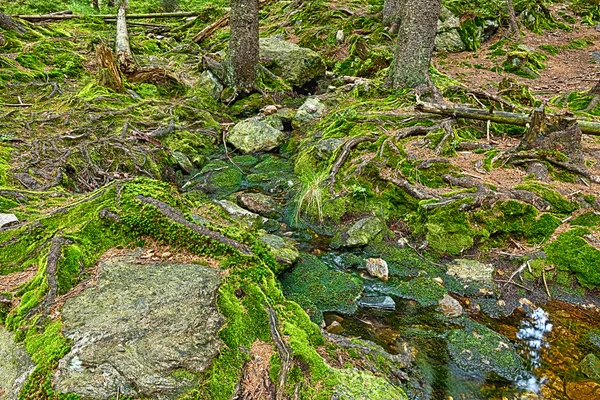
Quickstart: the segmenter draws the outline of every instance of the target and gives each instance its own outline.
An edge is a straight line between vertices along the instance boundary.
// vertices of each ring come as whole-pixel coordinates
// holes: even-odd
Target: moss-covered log
[[[521,126],[525,126],[531,122],[531,118],[529,115],[516,113],[497,111],[491,111],[461,106],[453,105],[448,106],[439,104],[421,102],[416,105],[416,109],[422,112],[450,116],[457,118],[462,118],[489,121],[497,123]],[[576,120],[583,134],[600,136],[600,123],[586,120]]]

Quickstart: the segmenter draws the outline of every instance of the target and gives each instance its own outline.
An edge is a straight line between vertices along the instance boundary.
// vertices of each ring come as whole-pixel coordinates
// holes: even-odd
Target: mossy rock
[[[383,378],[375,376],[363,371],[346,369],[337,371],[336,374],[340,383],[335,386],[333,398],[341,400],[406,400],[407,396],[402,389],[391,384]]]
[[[360,279],[350,274],[333,270],[315,256],[303,253],[297,263],[291,271],[283,274],[281,278],[281,283],[285,296],[301,305],[311,317],[314,322],[321,323],[323,312],[338,312],[344,314],[353,314],[357,308],[356,302],[362,291],[362,283]]]
[[[439,301],[443,299],[448,292],[442,285],[430,278],[424,277],[417,277],[408,281],[404,281],[397,279],[392,279],[387,282],[377,282],[366,285],[370,291],[374,291],[378,293],[394,296],[404,299],[414,300],[422,306],[427,307],[437,305]]]
[[[447,348],[451,359],[459,368],[468,373],[490,375],[491,378],[501,378],[513,383],[527,374],[524,361],[517,353],[507,338],[474,321],[467,319],[463,319],[465,326],[461,329],[452,329],[447,338]]]
[[[204,166],[202,170],[183,186],[183,190],[201,190],[210,196],[216,198],[221,198],[241,190],[244,175],[238,168],[227,163],[221,160],[213,160]]]

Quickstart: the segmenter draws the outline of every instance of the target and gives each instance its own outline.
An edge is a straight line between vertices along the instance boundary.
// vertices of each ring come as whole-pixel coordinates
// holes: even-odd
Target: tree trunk
[[[20,34],[24,34],[27,30],[23,25],[15,21],[11,18],[5,14],[0,12],[0,27],[9,30],[16,32]]]
[[[390,26],[397,19],[399,11],[400,5],[401,0],[385,0],[383,12],[382,16],[383,24],[386,26]]]
[[[259,26],[258,16],[259,6],[259,0],[231,0],[231,6],[230,27],[231,31],[229,45],[229,61],[231,65],[233,86],[238,90],[247,92],[253,88],[259,56],[259,34],[258,30]]]
[[[509,17],[509,35],[514,41],[519,40],[520,36],[520,32],[516,17],[516,14],[513,2],[513,0],[507,0],[507,9]]]
[[[114,7],[115,3],[114,4],[114,0],[108,0],[108,3],[107,3],[109,7]]]
[[[116,38],[115,42],[117,63],[121,71],[126,74],[133,72],[138,68],[131,52],[128,33],[126,19],[126,13],[128,6],[128,0],[122,0],[117,15],[116,34]]]
[[[95,10],[99,10],[99,0],[92,0],[92,5]]]
[[[415,87],[428,84],[428,71],[434,47],[438,21],[441,7],[441,0],[406,0],[401,8],[399,13],[400,23],[398,37],[398,43],[390,73],[390,82],[393,88]]]

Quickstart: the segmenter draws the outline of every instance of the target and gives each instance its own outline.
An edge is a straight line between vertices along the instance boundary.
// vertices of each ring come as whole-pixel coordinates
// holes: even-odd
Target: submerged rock
[[[265,122],[255,118],[252,118],[238,123],[232,128],[226,140],[235,147],[245,153],[250,153],[262,151],[268,151],[277,147],[283,142],[284,134],[279,130],[270,125]]]
[[[596,380],[600,380],[600,360],[593,353],[589,353],[579,364],[579,371],[589,378]]]
[[[592,381],[579,381],[575,382],[568,382],[566,385],[566,393],[569,399],[574,400],[596,400],[600,398],[600,383]]]
[[[135,258],[131,256],[112,259],[102,263],[98,286],[68,300],[62,312],[65,336],[73,341],[72,349],[60,362],[54,378],[55,390],[65,393],[74,393],[86,398],[107,399],[117,396],[117,389],[122,396],[170,399],[195,385],[199,376],[217,355],[222,344],[216,335],[224,321],[215,306],[215,293],[220,282],[218,271],[201,265],[177,265],[163,264],[141,265],[135,263]]]
[[[265,62],[265,66],[275,74],[281,77],[290,85],[296,87],[300,87],[309,82],[317,78],[325,76],[326,66],[322,58],[317,52],[277,38],[272,37],[270,38],[261,38],[259,42],[260,50],[260,59]]]
[[[389,271],[387,262],[381,258],[369,258],[365,260],[367,272],[372,276],[380,279],[384,281],[387,281],[389,277]]]
[[[9,332],[4,328],[0,326],[0,400],[17,400],[21,389],[28,377],[35,367],[29,355],[24,348],[15,343],[13,334]]]
[[[501,378],[514,382],[527,374],[524,361],[517,353],[507,338],[476,322],[466,319],[464,329],[453,329],[448,335],[447,344],[448,353],[453,362],[465,372],[479,374],[494,374]]]

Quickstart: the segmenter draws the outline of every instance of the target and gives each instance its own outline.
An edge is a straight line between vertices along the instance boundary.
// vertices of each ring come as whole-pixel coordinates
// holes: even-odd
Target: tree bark
[[[390,26],[398,17],[401,0],[385,0],[383,12],[382,16],[383,24],[386,26]]]
[[[406,0],[400,10],[399,16],[400,22],[398,36],[398,43],[390,73],[390,83],[393,88],[415,87],[428,84],[428,71],[434,47],[438,21],[441,7],[441,0]]]
[[[231,68],[233,85],[238,91],[247,92],[253,88],[259,56],[259,34],[258,30],[259,26],[258,14],[259,8],[259,0],[231,0],[231,7],[230,26],[231,32],[229,44],[229,60]]]
[[[27,30],[23,25],[15,21],[10,17],[5,14],[0,12],[0,27],[9,30],[16,32],[20,34],[24,34]]]
[[[514,41],[518,40],[520,36],[520,32],[516,17],[516,14],[513,2],[513,0],[507,0],[507,10],[509,17],[509,35]]]
[[[132,54],[130,46],[126,20],[126,14],[128,6],[128,0],[122,0],[117,14],[116,35],[115,45],[116,49],[115,53],[116,55],[117,63],[121,71],[126,74],[133,73],[138,68]]]
[[[531,122],[531,116],[524,114],[496,111],[491,111],[461,106],[450,106],[421,102],[416,105],[417,110],[423,112],[448,116],[456,118],[462,118],[489,121],[497,123],[514,125],[519,126],[525,126]],[[596,122],[584,120],[577,120],[577,123],[583,134],[600,136],[600,122]]]

